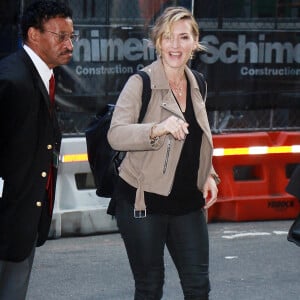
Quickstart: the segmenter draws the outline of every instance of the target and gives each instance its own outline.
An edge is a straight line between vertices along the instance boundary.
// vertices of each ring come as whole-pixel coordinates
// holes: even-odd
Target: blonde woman
[[[119,96],[108,134],[109,142],[114,149],[127,151],[127,155],[121,164],[118,183],[113,197],[116,202],[116,215],[117,223],[124,241],[135,282],[135,299],[161,299],[163,294],[164,274],[164,249],[166,245],[178,271],[185,299],[208,299],[210,289],[208,264],[209,251],[207,226],[204,209],[212,205],[216,200],[218,191],[217,186],[218,177],[212,166],[213,145],[204,100],[201,95],[196,80],[187,64],[194,52],[200,49],[198,26],[190,11],[181,7],[170,7],[159,17],[152,30],[151,37],[159,58],[143,70],[150,76],[152,94],[144,120],[140,125],[138,119],[141,106],[142,80],[138,75],[131,76]]]

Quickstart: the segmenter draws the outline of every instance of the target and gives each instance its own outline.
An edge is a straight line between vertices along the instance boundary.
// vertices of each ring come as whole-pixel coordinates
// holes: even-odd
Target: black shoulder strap
[[[138,122],[141,123],[146,113],[149,102],[151,97],[151,93],[150,78],[148,74],[146,72],[142,71],[137,71],[137,75],[138,74],[142,77],[143,83],[142,101],[142,105]]]
[[[197,71],[192,69],[192,71],[197,81],[199,88],[201,94],[204,101],[204,102],[206,101],[207,93],[207,88],[206,81],[202,73],[201,73]]]

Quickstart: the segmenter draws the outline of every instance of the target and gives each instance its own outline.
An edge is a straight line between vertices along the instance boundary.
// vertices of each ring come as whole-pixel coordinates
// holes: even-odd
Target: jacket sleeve
[[[287,186],[286,185],[286,189],[287,193],[288,193],[296,197],[300,202],[300,165],[298,165],[292,174],[292,176],[291,176]]]
[[[142,151],[159,149],[163,143],[163,138],[159,139],[154,143],[150,138],[151,129],[156,123],[153,121],[138,123],[139,114],[141,109],[142,101],[142,85],[143,85],[141,77],[137,75],[133,75],[129,79],[121,92],[115,107],[109,131],[108,132],[108,140],[113,149],[124,151]]]
[[[9,105],[13,98],[11,94],[13,90],[13,88],[9,82],[10,81],[4,80],[0,80],[0,108],[1,106],[0,113],[0,177],[3,177],[4,173],[4,164],[6,160],[6,155],[5,155],[7,147],[7,145],[9,141],[9,137],[12,133],[13,135],[11,121],[12,123],[12,116],[11,116],[9,111],[10,111]]]

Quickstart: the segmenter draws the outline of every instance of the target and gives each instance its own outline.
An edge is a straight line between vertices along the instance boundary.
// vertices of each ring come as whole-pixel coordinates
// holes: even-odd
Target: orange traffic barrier
[[[214,153],[213,162],[215,168],[222,180],[219,186],[219,192],[218,199],[215,205],[210,208],[208,212],[208,221],[242,221],[265,220],[288,219],[295,218],[300,211],[300,204],[298,200],[292,196],[286,193],[285,189],[291,174],[296,164],[300,163],[300,134],[297,132],[259,132],[257,133],[245,133],[216,135],[213,137],[214,141]]]

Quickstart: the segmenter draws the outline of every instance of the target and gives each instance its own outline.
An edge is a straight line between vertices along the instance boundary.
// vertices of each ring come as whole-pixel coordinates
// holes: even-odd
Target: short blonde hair
[[[187,9],[179,6],[180,7],[170,7],[166,8],[160,17],[158,17],[150,33],[150,38],[154,47],[155,47],[158,55],[160,55],[160,52],[162,36],[166,33],[169,33],[174,22],[181,20],[190,20],[192,31],[193,36],[195,41],[199,41],[199,28],[197,23],[194,17],[191,12]],[[198,46],[195,50],[205,50],[205,47],[198,42]]]

